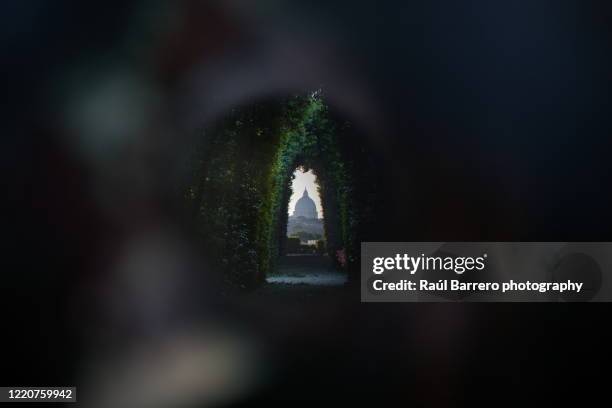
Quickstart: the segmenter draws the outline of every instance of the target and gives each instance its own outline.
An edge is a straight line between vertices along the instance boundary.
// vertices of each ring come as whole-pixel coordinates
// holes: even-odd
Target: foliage
[[[354,196],[354,179],[350,176],[356,173],[355,163],[348,160],[348,150],[339,141],[340,135],[348,126],[332,118],[319,92],[308,96],[295,96],[287,99],[264,101],[245,107],[235,109],[215,126],[205,131],[192,159],[192,181],[185,194],[199,236],[205,251],[218,261],[228,282],[243,287],[250,287],[260,282],[275,269],[277,257],[285,251],[288,203],[290,198],[293,172],[299,166],[312,170],[317,176],[320,194],[325,214],[324,225],[328,253],[332,254],[344,249],[349,260],[354,260],[358,250],[359,213]]]

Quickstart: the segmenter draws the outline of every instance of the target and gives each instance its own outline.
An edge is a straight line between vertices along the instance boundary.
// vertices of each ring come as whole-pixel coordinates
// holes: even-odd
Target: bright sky
[[[311,199],[313,199],[315,203],[319,217],[319,218],[323,218],[323,214],[319,194],[317,190],[316,177],[311,171],[304,172],[299,167],[294,173],[295,178],[293,179],[292,186],[292,195],[289,204],[289,216],[293,213],[295,205],[298,199],[302,197],[304,188],[306,188]]]

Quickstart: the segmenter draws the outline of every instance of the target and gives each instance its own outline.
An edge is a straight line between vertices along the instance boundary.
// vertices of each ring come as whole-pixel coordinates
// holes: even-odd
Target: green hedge
[[[223,272],[227,282],[247,289],[263,281],[266,275],[275,271],[277,258],[284,251],[288,204],[291,193],[291,182],[295,169],[300,166],[312,170],[317,175],[324,213],[326,238],[329,254],[344,248],[349,265],[355,261],[358,249],[359,209],[353,193],[355,184],[356,162],[349,160],[348,149],[342,149],[341,136],[351,125],[332,119],[327,106],[318,92],[308,96],[296,96],[282,100],[270,100],[235,109],[213,126],[202,131],[190,163],[191,181],[185,196],[196,232],[201,241],[204,252],[214,259]]]

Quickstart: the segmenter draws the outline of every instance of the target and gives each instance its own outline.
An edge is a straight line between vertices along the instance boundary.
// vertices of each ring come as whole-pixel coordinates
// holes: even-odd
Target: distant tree
[[[299,253],[301,244],[300,243],[300,239],[297,237],[291,237],[287,239],[287,248],[286,246],[287,253]]]
[[[295,231],[293,235],[293,236],[297,237],[303,242],[310,240],[314,240],[320,237],[321,236],[316,236],[315,234],[305,231]]]

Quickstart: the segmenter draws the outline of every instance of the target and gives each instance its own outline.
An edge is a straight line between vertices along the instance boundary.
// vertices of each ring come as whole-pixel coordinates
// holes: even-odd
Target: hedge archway
[[[305,96],[295,96],[281,100],[269,100],[234,109],[213,126],[204,130],[198,140],[190,166],[191,181],[185,195],[192,222],[203,249],[221,270],[226,281],[232,285],[247,289],[265,281],[265,276],[275,270],[278,256],[283,254],[293,171],[300,166],[312,170],[316,174],[325,215],[324,224],[330,255],[342,250],[346,260],[345,266],[350,276],[355,274],[360,237],[360,226],[372,211],[371,194],[363,191],[364,163],[364,150],[351,137],[354,133],[349,122],[338,119],[331,113],[320,92]]]

